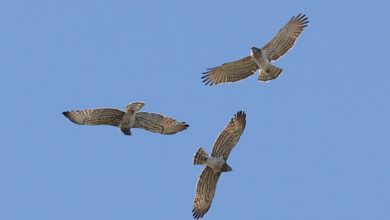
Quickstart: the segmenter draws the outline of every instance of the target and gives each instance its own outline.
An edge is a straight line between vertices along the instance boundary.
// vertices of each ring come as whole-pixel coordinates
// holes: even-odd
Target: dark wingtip
[[[194,219],[198,220],[198,219],[203,217],[204,215],[204,213],[202,214],[197,211],[198,210],[193,209],[192,212],[194,214],[192,214],[194,218]]]
[[[210,79],[210,75],[213,70],[217,68],[218,67],[213,67],[211,68],[207,68],[207,71],[202,73],[203,76],[201,76],[202,82],[203,83],[206,85],[212,86],[213,85],[218,84],[214,82]]]
[[[298,18],[296,19],[299,20],[302,22],[308,23],[309,22],[308,19],[309,19],[308,16],[307,16],[304,14],[303,14]]]
[[[240,120],[240,122],[243,126],[245,129],[246,123],[246,115],[245,111],[241,111],[243,110],[239,111],[238,111],[235,116],[235,117],[239,122]]]
[[[246,114],[245,111],[240,110],[240,111],[237,112],[235,116],[235,117],[240,118],[246,119],[244,118],[246,118]]]
[[[211,86],[212,85],[209,79],[207,78],[203,80],[202,79],[202,83],[204,83],[206,85],[210,85]]]
[[[190,125],[185,122],[182,122],[181,125],[183,128],[183,130],[187,129],[189,126]]]
[[[299,25],[302,29],[308,26],[307,24],[309,23],[308,17],[304,14],[300,13],[296,16],[294,16],[290,19],[289,23],[290,22],[298,23]]]
[[[211,84],[209,72],[206,72],[201,74],[205,74],[201,77],[202,80],[202,84],[203,82],[206,86],[207,85]]]
[[[309,22],[308,18],[309,19],[306,15],[304,15],[299,19],[302,24],[308,24]]]
[[[62,112],[63,115],[68,118],[69,112],[70,111],[66,111]]]
[[[299,13],[298,15],[292,17],[290,20],[295,20],[304,21],[308,19],[308,16],[307,18],[306,14]]]
[[[76,124],[82,125],[83,123],[84,125],[84,122],[80,123],[82,122],[79,122],[72,117],[71,113],[75,111],[65,111],[61,113],[63,114],[63,115],[72,122]]]
[[[203,83],[206,85],[211,86],[217,83],[212,82],[209,77],[209,75],[205,75],[205,76],[201,78],[203,79],[202,82]]]

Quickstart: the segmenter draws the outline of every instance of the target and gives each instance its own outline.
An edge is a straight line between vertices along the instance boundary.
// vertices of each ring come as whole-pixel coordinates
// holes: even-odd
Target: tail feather
[[[194,156],[194,162],[193,160],[194,165],[201,165],[206,163],[208,156],[208,155],[205,150],[201,147],[197,150],[197,151]]]
[[[145,104],[145,102],[142,102],[138,101],[136,102],[130,103],[125,107],[127,111],[128,110],[134,112],[138,112]]]
[[[277,67],[271,64],[269,64],[266,68],[261,70],[259,77],[259,80],[265,82],[275,79],[280,75],[283,69]]]

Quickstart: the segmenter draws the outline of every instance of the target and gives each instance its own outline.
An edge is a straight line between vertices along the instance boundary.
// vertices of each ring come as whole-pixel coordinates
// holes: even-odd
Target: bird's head
[[[261,49],[260,49],[256,47],[251,47],[251,53],[254,54],[258,53],[261,54]]]
[[[222,172],[227,172],[232,171],[232,168],[226,163],[222,166],[221,171]]]
[[[261,49],[254,47],[252,47],[251,50],[252,55],[255,54],[261,54],[261,52],[262,54]]]

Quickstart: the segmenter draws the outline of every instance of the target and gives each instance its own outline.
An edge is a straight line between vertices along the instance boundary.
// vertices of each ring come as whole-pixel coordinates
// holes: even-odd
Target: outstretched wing
[[[186,128],[190,126],[184,122],[179,122],[174,119],[160,114],[154,113],[143,112],[140,112],[136,113],[134,125],[131,127],[136,128],[141,128],[155,133],[166,134],[174,134],[181,131],[186,129]]]
[[[202,218],[204,215],[209,209],[211,205],[215,193],[218,180],[221,173],[220,172],[216,173],[210,168],[206,166],[203,170],[198,180],[194,200],[194,206],[192,211],[193,215],[194,218],[197,219]]]
[[[72,111],[67,111],[63,112],[63,115],[73,122],[80,125],[107,125],[118,126],[124,114],[125,113],[117,109],[105,108],[103,109],[91,109]]]
[[[201,77],[203,81],[206,85],[212,85],[220,83],[237,82],[241,80],[246,78],[255,73],[258,68],[255,62],[253,61],[251,55],[244,58],[236,61],[225,63],[220,66],[212,68],[207,69],[208,71],[202,74],[205,75]]]
[[[213,147],[211,156],[213,157],[217,157],[222,156],[225,161],[227,160],[230,153],[239,140],[241,135],[243,132],[245,128],[246,122],[246,115],[244,111],[240,111],[236,113],[236,114],[231,120],[225,128],[219,135]]]
[[[293,16],[285,26],[281,29],[279,31],[273,39],[261,49],[267,54],[269,61],[273,61],[278,59],[290,50],[293,46],[303,30],[307,25],[309,23],[308,18],[304,15],[300,14],[296,16]]]

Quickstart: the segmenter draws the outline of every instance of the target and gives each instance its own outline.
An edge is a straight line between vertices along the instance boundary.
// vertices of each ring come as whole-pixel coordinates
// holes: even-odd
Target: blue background
[[[247,112],[247,127],[228,160],[234,171],[221,176],[213,204],[204,219],[236,219],[301,220],[390,219],[389,71],[387,67],[390,47],[389,3],[385,1],[213,1],[138,1],[15,0],[0,2],[0,93],[1,107],[0,170],[0,220],[37,219],[41,220],[160,219],[190,219],[195,186],[202,167],[192,165],[193,154],[200,145],[209,152],[218,134],[239,109]],[[278,79],[265,84],[257,82],[257,75],[238,83],[210,87],[202,84],[200,78],[205,69],[249,55],[251,46],[260,47],[267,43],[290,18],[301,12],[308,15],[310,23],[289,53],[274,64],[285,70]],[[144,111],[159,112],[190,124],[188,130],[168,137],[134,128],[132,137],[123,136],[118,128],[106,126],[87,127],[75,125],[62,116],[61,111],[103,107],[123,108],[127,103],[140,100],[145,101]]]

